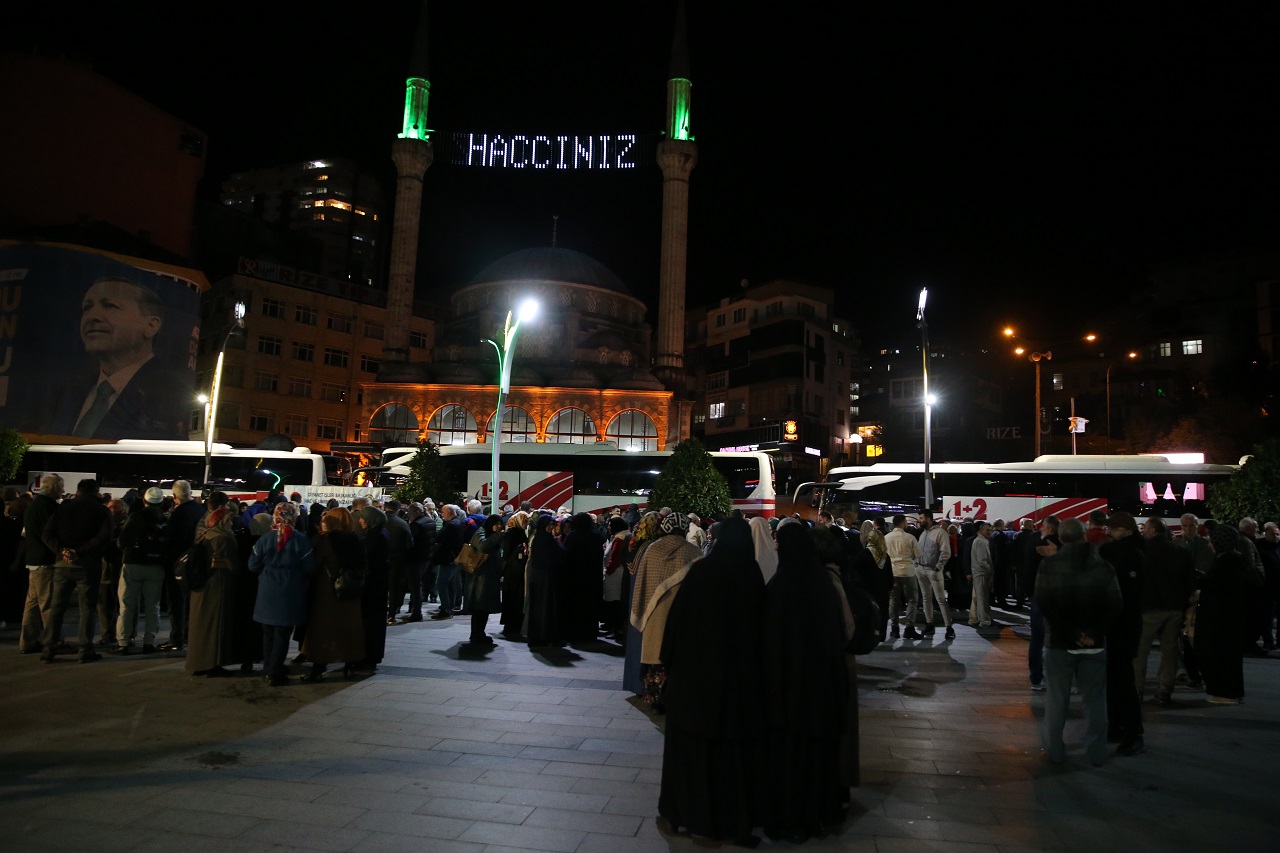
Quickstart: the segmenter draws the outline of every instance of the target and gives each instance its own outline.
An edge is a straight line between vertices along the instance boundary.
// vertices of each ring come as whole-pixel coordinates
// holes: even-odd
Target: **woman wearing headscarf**
[[[524,616],[526,562],[528,557],[528,536],[526,530],[529,514],[524,511],[517,511],[508,520],[503,534],[502,555],[502,611],[501,615],[502,635],[509,639],[521,638]]]
[[[886,632],[891,616],[898,615],[889,613],[889,600],[892,583],[891,567],[888,560],[887,549],[883,535],[870,520],[862,522],[859,536],[863,546],[854,563],[854,572],[860,583],[872,594],[880,609],[882,624],[878,626],[879,636],[887,639]]]
[[[604,540],[596,530],[591,515],[587,513],[577,513],[569,519],[569,532],[564,541],[565,556],[561,622],[565,639],[571,643],[593,642],[598,639],[599,619],[603,596],[603,576],[601,570]]]
[[[773,537],[773,530],[768,520],[761,516],[757,516],[750,519],[749,524],[753,542],[755,559],[761,570],[764,582],[768,583],[776,572],[778,561],[776,547]]]
[[[526,617],[524,631],[529,647],[540,647],[559,644],[562,639],[559,608],[559,588],[564,560],[563,550],[553,534],[554,518],[549,515],[539,515],[534,525],[534,533],[529,544],[529,555],[526,568]]]
[[[376,671],[377,665],[381,663],[385,654],[386,632],[386,611],[389,583],[389,535],[386,529],[386,517],[383,511],[371,506],[364,506],[358,511],[356,518],[363,541],[365,560],[365,584],[361,598],[364,635],[365,656],[354,668],[363,671]]]
[[[844,531],[834,525],[827,527],[817,527],[811,531],[820,560],[839,599],[846,643],[844,658],[847,673],[848,701],[848,724],[840,739],[840,766],[843,784],[846,788],[860,786],[859,726],[856,657],[847,644],[855,633],[856,621],[845,592],[845,579],[857,584]]]
[[[249,646],[252,636],[246,637],[240,620],[237,597],[242,564],[232,526],[232,516],[227,508],[228,498],[224,492],[214,491],[206,502],[206,513],[197,524],[196,539],[209,545],[212,557],[212,572],[209,580],[203,588],[191,591],[187,655],[183,666],[189,674],[216,677],[231,674],[224,667],[228,665],[241,665],[257,657]]]
[[[769,837],[797,841],[825,834],[829,827],[842,821],[849,794],[840,768],[840,739],[847,729],[849,684],[844,650],[851,631],[847,632],[841,597],[821,561],[813,537],[803,525],[780,525],[777,532],[779,567],[765,594],[763,644],[763,690],[767,720],[768,751],[764,763],[767,782],[763,825]]]
[[[689,565],[702,556],[701,551],[686,539],[689,521],[686,514],[674,511],[660,521],[660,537],[647,548],[639,559],[631,611],[631,624],[641,632],[641,699],[662,709],[661,695],[665,677],[665,670],[660,656],[667,615]]]
[[[293,628],[306,622],[306,596],[310,575],[315,571],[315,562],[310,543],[305,534],[296,530],[297,505],[288,501],[277,504],[273,512],[271,531],[258,540],[249,561],[249,570],[260,577],[253,619],[262,625],[264,677],[271,686],[281,686],[287,682],[284,663]]]
[[[642,634],[632,623],[630,616],[636,581],[636,571],[640,558],[650,545],[661,535],[660,524],[661,518],[657,512],[649,511],[643,515],[627,543],[627,549],[624,556],[627,573],[625,580],[622,609],[626,630],[623,641],[624,655],[623,688],[637,696],[643,692],[641,656]]]
[[[365,659],[364,633],[361,598],[340,599],[335,592],[334,581],[352,568],[360,575],[364,574],[364,547],[352,529],[351,514],[344,508],[339,507],[325,511],[320,517],[319,536],[315,539],[314,552],[318,570],[315,574],[308,617],[308,627],[301,651],[311,663],[311,668],[304,680],[314,683],[320,681],[329,663],[340,661],[346,664],[343,674],[349,674],[356,662]]]
[[[621,642],[625,635],[623,629],[624,622],[622,604],[624,596],[625,578],[628,574],[625,566],[628,541],[630,534],[627,523],[619,514],[609,519],[609,538],[605,545],[603,560],[603,599],[602,620],[605,629],[615,641]]]
[[[472,576],[472,590],[469,602],[472,613],[469,644],[473,646],[493,646],[495,641],[487,635],[487,625],[490,614],[501,609],[501,588],[503,580],[502,548],[504,523],[501,515],[494,514],[487,517],[482,524],[483,537],[478,550],[488,556]]]
[[[1243,654],[1246,630],[1240,615],[1246,607],[1246,577],[1253,569],[1236,549],[1239,535],[1235,528],[1220,524],[1213,528],[1208,539],[1214,554],[1213,562],[1201,578],[1194,625],[1194,648],[1199,661],[1208,701],[1213,704],[1239,704],[1244,696],[1243,669]]]
[[[760,688],[761,637],[760,630],[765,585],[755,559],[752,529],[741,517],[722,521],[711,553],[689,566],[668,614],[660,651],[666,674],[663,701],[667,714],[658,812],[673,830],[686,830],[696,835],[754,846],[751,830],[760,823],[760,756],[764,749],[764,717],[761,703],[753,700]]]

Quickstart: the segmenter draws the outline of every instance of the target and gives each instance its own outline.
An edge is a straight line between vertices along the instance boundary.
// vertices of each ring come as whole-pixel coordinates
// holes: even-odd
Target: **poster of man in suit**
[[[10,332],[0,346],[8,345],[4,394],[0,396],[0,422],[27,433],[70,439],[186,439],[194,395],[200,277],[198,272],[67,246],[13,243],[0,244],[0,286],[5,290],[0,310],[0,333]]]

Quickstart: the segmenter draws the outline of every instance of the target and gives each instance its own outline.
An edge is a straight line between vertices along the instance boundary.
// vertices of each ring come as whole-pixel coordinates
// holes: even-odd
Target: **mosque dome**
[[[516,251],[493,262],[478,273],[469,284],[473,285],[515,281],[567,283],[590,286],[628,296],[633,295],[620,278],[597,260],[574,250],[555,247],[538,247]]]

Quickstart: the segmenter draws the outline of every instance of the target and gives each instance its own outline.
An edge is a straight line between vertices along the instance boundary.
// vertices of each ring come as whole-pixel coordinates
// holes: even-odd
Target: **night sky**
[[[734,294],[740,281],[788,277],[837,289],[837,307],[875,347],[911,330],[918,289],[930,286],[933,339],[978,342],[1005,321],[1062,314],[1058,303],[1073,293],[1089,309],[1110,293],[1140,287],[1151,265],[1268,246],[1280,224],[1277,136],[1280,98],[1274,28],[1242,7],[1184,12],[1153,6],[1145,13],[1079,5],[1048,10],[1034,3],[975,10],[975,4],[786,3],[757,15],[736,4],[688,2],[694,131],[700,155],[691,183],[689,299],[693,305]],[[163,3],[43,3],[38,9],[6,10],[2,46],[89,58],[100,72],[210,134],[204,195],[215,199],[221,179],[234,170],[323,156],[348,156],[391,181],[390,144],[398,129],[418,2],[237,2],[190,5]],[[647,3],[436,3],[431,10],[431,125],[437,132],[655,134],[662,129],[674,1]],[[419,266],[420,292],[442,293],[509,251],[550,243],[552,215],[559,215],[558,244],[591,254],[617,272],[638,296],[656,301],[661,177],[651,160],[631,173],[556,174],[468,169],[439,162],[426,176],[424,247]]]

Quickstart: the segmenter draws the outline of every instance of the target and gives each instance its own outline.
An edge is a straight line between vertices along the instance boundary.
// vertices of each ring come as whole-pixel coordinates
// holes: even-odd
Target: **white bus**
[[[500,448],[500,466],[498,508],[509,505],[517,508],[526,499],[536,508],[556,510],[566,506],[571,512],[603,512],[632,503],[645,507],[658,474],[671,456],[671,451],[620,451],[611,443],[588,445],[541,443],[503,443]],[[711,452],[712,462],[728,483],[734,507],[747,515],[770,517],[777,513],[772,456],[763,452]],[[491,446],[485,443],[439,447],[441,456],[454,473],[455,481],[466,495],[488,503],[491,486]],[[405,467],[418,448],[407,446],[384,450],[379,484],[388,487],[399,486],[409,471]]]
[[[1130,512],[1137,520],[1155,516],[1173,520],[1188,512],[1202,519],[1209,516],[1206,502],[1209,489],[1238,472],[1238,466],[1197,463],[1180,464],[1162,456],[1042,456],[1031,462],[999,463],[942,463],[930,465],[935,509],[950,519],[1004,520],[1013,525],[1023,518],[1038,520],[1048,515],[1086,519],[1092,510]],[[924,474],[922,463],[880,463],[867,466],[833,468],[824,482],[804,484],[796,491],[796,502],[832,508],[831,512],[856,510],[860,519],[901,513],[915,518],[924,506]]]
[[[31,445],[24,456],[17,475],[25,487],[34,488],[43,473],[58,473],[63,477],[67,490],[73,491],[78,480],[90,478],[98,480],[102,491],[118,498],[130,489],[144,490],[152,485],[168,489],[176,479],[188,480],[198,494],[204,481],[204,443],[199,441],[122,440],[113,444],[63,445]],[[324,457],[305,448],[295,448],[292,452],[232,448],[228,445],[214,443],[211,459],[210,489],[225,491],[230,497],[247,498],[265,497],[270,491],[288,491],[293,488],[325,486],[328,482]]]

